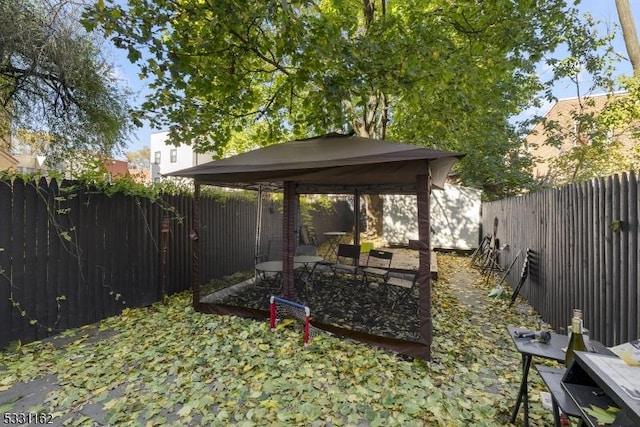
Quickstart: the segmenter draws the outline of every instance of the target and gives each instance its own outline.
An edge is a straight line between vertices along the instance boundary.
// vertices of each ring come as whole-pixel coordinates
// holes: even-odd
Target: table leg
[[[337,258],[338,248],[341,240],[341,236],[330,236],[327,238],[329,243],[328,246],[327,256],[327,260],[331,260],[335,258],[335,259],[337,263]]]
[[[561,423],[560,419],[559,410],[556,400],[555,400],[552,395],[552,407],[554,419],[554,426],[557,427],[561,427]]]
[[[524,415],[523,426],[528,427],[529,423],[528,410],[528,374],[532,360],[532,356],[528,355],[522,354],[522,379],[515,407],[514,407],[510,421],[511,424],[515,423],[519,410],[521,402],[524,407]]]

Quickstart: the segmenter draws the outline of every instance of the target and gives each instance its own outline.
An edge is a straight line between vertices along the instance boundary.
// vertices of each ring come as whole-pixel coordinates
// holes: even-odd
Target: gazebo
[[[193,178],[195,187],[193,215],[192,247],[193,259],[192,274],[193,304],[196,310],[209,313],[228,314],[262,318],[268,317],[268,313],[253,309],[212,303],[200,302],[200,278],[199,274],[200,252],[198,237],[200,231],[199,204],[201,185],[258,189],[264,187],[280,189],[284,193],[282,234],[283,244],[283,288],[285,296],[294,296],[295,206],[299,194],[347,194],[355,196],[355,218],[359,218],[359,196],[366,194],[416,194],[417,198],[419,239],[411,242],[411,247],[419,251],[418,287],[419,291],[419,338],[417,342],[374,335],[326,324],[315,324],[314,326],[348,337],[396,351],[402,354],[429,360],[432,338],[430,249],[430,194],[432,185],[442,188],[450,169],[463,154],[435,150],[399,143],[334,133],[312,138],[281,143],[175,172],[170,175]],[[359,225],[355,220],[354,243],[359,244]]]

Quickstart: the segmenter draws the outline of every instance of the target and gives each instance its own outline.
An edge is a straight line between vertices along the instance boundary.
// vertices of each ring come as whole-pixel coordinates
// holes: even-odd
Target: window
[[[154,164],[160,164],[161,160],[161,153],[160,151],[156,151],[154,154]]]
[[[176,163],[177,161],[177,149],[171,149],[170,154],[170,162],[172,163]]]

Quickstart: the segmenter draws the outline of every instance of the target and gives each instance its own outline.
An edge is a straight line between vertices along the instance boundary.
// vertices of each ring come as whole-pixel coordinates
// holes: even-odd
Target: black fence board
[[[36,299],[35,313],[38,321],[37,338],[41,339],[48,336],[49,320],[49,300],[51,299],[47,283],[47,270],[49,262],[48,257],[49,250],[48,237],[48,228],[49,224],[48,207],[49,198],[48,185],[43,177],[37,184],[36,190],[37,196],[35,213],[36,215],[35,230],[36,248],[36,262],[34,268],[36,276],[34,284],[34,292]]]
[[[605,267],[604,265],[605,303],[603,305],[605,312],[605,323],[604,330],[612,330],[612,338],[615,339],[615,333],[612,329],[613,323],[613,306],[614,302],[613,297],[614,293],[613,286],[613,270],[614,266],[613,259],[613,234],[612,230],[613,214],[613,182],[612,177],[606,177],[605,212],[605,225],[604,229],[605,243]]]
[[[74,223],[75,239],[78,248],[77,255],[78,253],[77,261],[79,265],[77,289],[77,320],[74,326],[92,323],[93,319],[89,312],[92,298],[89,282],[91,278],[91,272],[89,268],[89,260],[94,255],[91,251],[91,246],[90,241],[98,237],[93,233],[95,232],[94,209],[94,205],[89,192],[84,192],[78,191],[76,198],[77,204],[78,214]]]
[[[619,215],[620,225],[620,240],[619,244],[620,264],[619,280],[620,282],[618,298],[622,301],[626,300],[626,296],[627,287],[622,284],[629,283],[629,274],[628,269],[629,257],[628,248],[629,236],[628,231],[629,216],[629,181],[628,176],[625,172],[621,177],[620,186],[620,211]],[[620,304],[619,310],[620,334],[621,341],[628,341],[628,325],[627,320],[629,317],[628,304]]]
[[[25,285],[25,276],[24,272],[25,266],[24,260],[25,220],[25,183],[21,180],[15,180],[13,186],[13,202],[12,221],[11,228],[13,232],[10,248],[11,258],[16,260],[8,270],[9,272],[12,306],[12,318],[11,322],[12,334],[20,336],[22,340],[28,341],[31,336],[30,331],[31,329],[26,321],[26,313],[23,307],[26,296]]]
[[[598,336],[602,336],[605,333],[607,325],[607,272],[607,254],[608,250],[606,232],[608,222],[610,219],[610,213],[607,204],[607,188],[605,179],[599,179],[599,223],[598,221],[599,228],[598,232],[599,244],[599,271],[599,277],[598,281],[599,293],[598,297],[600,302],[598,306],[599,308],[597,318]]]
[[[623,315],[621,307],[622,303],[621,298],[621,293],[620,272],[622,264],[620,249],[621,241],[621,235],[619,230],[621,214],[621,199],[620,194],[621,186],[619,176],[612,176],[612,186],[611,190],[612,196],[612,220],[609,226],[611,237],[612,250],[611,267],[611,295],[612,299],[609,305],[611,309],[611,326],[607,328],[613,330],[612,340],[616,342],[620,340],[621,328],[614,328],[613,325],[621,325],[621,316]]]
[[[13,191],[11,183],[7,181],[0,181],[0,220],[2,223],[0,226],[0,326],[0,343],[7,343],[13,340],[12,329],[12,316],[13,310],[11,302],[11,277],[12,231]]]
[[[629,172],[629,192],[628,221],[626,229],[629,237],[627,251],[629,255],[628,270],[628,283],[629,283],[627,300],[630,301],[629,307],[627,325],[628,325],[626,341],[629,341],[635,338],[640,330],[640,298],[640,257],[639,244],[640,226],[639,222],[640,206],[640,201],[638,193],[638,179],[634,172]],[[632,286],[635,282],[639,286]]]
[[[52,181],[47,189],[47,210],[48,214],[47,231],[46,237],[47,241],[48,256],[46,281],[47,291],[47,325],[54,333],[60,326],[60,319],[61,311],[59,307],[64,301],[59,300],[60,295],[59,290],[59,271],[61,268],[61,257],[60,252],[61,248],[61,244],[59,236],[57,232],[58,228],[57,212],[59,205],[57,197],[59,192],[57,181]],[[46,190],[43,186],[42,191]]]
[[[24,190],[24,253],[23,257],[24,267],[24,281],[22,285],[21,309],[26,313],[25,319],[29,322],[28,334],[26,337],[27,341],[32,341],[37,339],[37,309],[36,305],[37,293],[33,287],[36,281],[37,252],[36,237],[36,218],[38,197],[37,193],[37,189],[32,180],[25,183]]]

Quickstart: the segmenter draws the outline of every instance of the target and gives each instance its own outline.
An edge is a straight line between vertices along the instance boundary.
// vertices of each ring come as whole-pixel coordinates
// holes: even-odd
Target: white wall
[[[431,225],[434,232],[432,236],[432,248],[470,250],[477,247],[480,235],[481,190],[445,184],[445,190],[434,189],[431,196]],[[417,240],[418,236],[416,196],[384,195],[384,206],[383,239],[390,244],[407,245],[409,240]]]
[[[213,155],[208,153],[204,154],[199,154],[195,153],[190,145],[183,144],[176,146],[167,143],[168,137],[168,132],[159,132],[150,134],[150,152],[151,178],[152,182],[156,182],[160,176],[168,173],[198,165],[213,160]],[[171,162],[171,151],[176,149],[176,155],[175,162]],[[156,164],[156,153],[160,152],[160,162]]]

